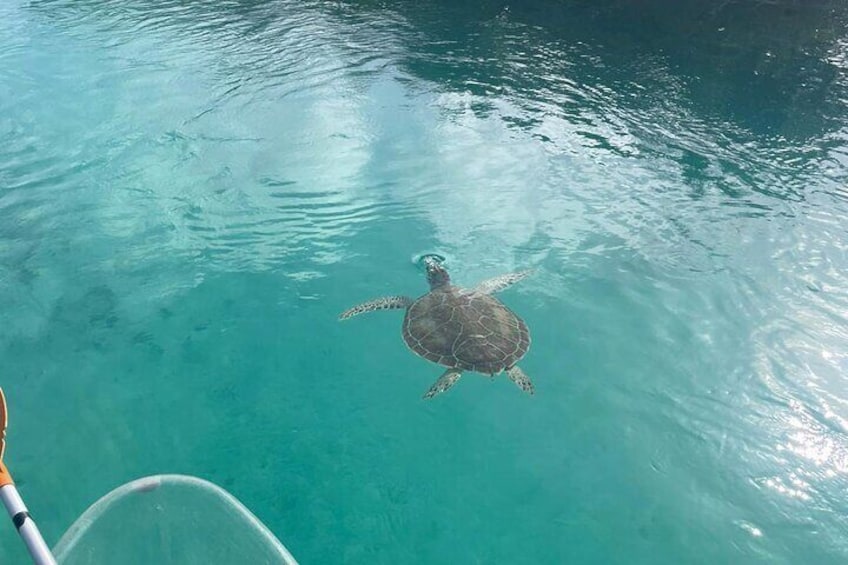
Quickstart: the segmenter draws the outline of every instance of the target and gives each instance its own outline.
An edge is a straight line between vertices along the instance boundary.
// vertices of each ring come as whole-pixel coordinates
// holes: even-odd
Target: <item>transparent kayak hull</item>
[[[184,475],[157,475],[136,480],[119,487],[100,499],[83,513],[60,539],[53,551],[61,565],[152,564],[208,565],[241,563],[297,565],[295,559],[277,538],[243,505],[232,495],[210,482]]]

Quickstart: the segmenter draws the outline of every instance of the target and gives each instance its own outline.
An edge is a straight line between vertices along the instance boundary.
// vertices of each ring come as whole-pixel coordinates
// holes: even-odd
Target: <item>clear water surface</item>
[[[6,0],[0,4],[0,378],[12,405],[8,463],[50,543],[92,502],[120,483],[152,473],[188,473],[217,482],[249,506],[304,563],[844,563],[848,557],[848,223],[848,12],[842,2],[279,2]],[[427,287],[412,258],[426,251],[442,252],[462,285],[522,267],[537,273],[501,296],[532,328],[533,346],[521,365],[537,385],[536,397],[526,397],[506,379],[467,375],[448,393],[426,403],[420,398],[441,371],[407,351],[400,338],[401,312],[381,312],[340,324],[335,316],[354,303],[383,294],[421,294]],[[0,530],[3,563],[25,558],[11,525]]]

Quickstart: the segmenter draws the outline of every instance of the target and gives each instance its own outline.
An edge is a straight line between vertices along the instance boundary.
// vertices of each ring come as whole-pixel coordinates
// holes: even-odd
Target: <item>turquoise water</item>
[[[303,563],[843,563],[848,557],[848,274],[848,11],[839,3],[639,3],[550,3],[45,1],[0,2],[0,381],[11,403],[8,461],[26,501],[51,545],[89,504],[123,482],[152,473],[191,473],[222,485],[255,512]],[[443,253],[455,280],[466,285],[503,272],[534,267],[536,274],[500,295],[530,326],[534,343],[521,365],[537,386],[531,399],[506,380],[466,375],[452,390],[426,403],[420,398],[442,371],[408,352],[400,337],[401,312],[381,312],[338,323],[338,312],[377,295],[423,293],[427,285],[413,258],[426,251]],[[22,546],[8,523],[0,532],[2,562],[23,562]]]

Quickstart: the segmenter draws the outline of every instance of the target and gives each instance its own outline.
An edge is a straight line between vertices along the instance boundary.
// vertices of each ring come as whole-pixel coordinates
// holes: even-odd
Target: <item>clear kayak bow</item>
[[[132,481],[115,489],[91,505],[68,529],[51,552],[28,513],[2,461],[7,417],[5,402],[0,391],[0,495],[36,565],[103,565],[107,564],[208,565],[240,563],[279,565],[298,565],[292,555],[261,521],[233,496],[213,483],[194,477],[182,475],[157,475]]]

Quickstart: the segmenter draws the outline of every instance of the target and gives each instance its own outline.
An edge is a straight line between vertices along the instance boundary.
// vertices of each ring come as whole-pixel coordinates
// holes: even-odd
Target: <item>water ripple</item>
[[[627,460],[650,468],[639,480],[694,485],[697,459],[718,470],[693,488],[748,537],[765,538],[786,525],[807,532],[822,524],[824,543],[844,557],[845,504],[838,496],[848,484],[848,399],[844,387],[848,317],[848,121],[848,42],[844,37],[845,10],[835,4],[824,18],[822,4],[792,5],[796,18],[761,3],[724,2],[686,16],[664,2],[647,2],[636,8],[610,3],[499,5],[442,3],[98,1],[46,0],[2,3],[0,15],[0,274],[6,333],[38,335],[77,280],[108,278],[126,304],[154,302],[222,273],[276,273],[311,297],[331,296],[316,286],[342,262],[360,288],[339,288],[338,295],[373,290],[379,260],[437,249],[453,258],[467,281],[515,268],[540,267],[519,296],[537,320],[551,360],[567,341],[598,361],[583,380],[567,380],[553,418],[560,418],[569,395],[582,393],[630,425],[611,433],[621,454],[642,439],[653,449]],[[635,360],[615,373],[596,375],[610,358]],[[401,523],[378,514],[379,531],[394,533]],[[543,465],[525,470],[547,479]],[[536,462],[552,454],[528,454]]]

